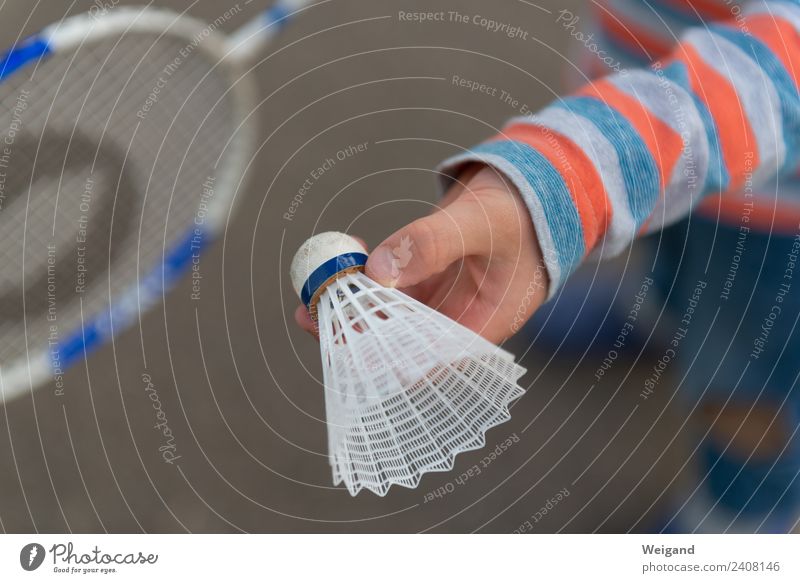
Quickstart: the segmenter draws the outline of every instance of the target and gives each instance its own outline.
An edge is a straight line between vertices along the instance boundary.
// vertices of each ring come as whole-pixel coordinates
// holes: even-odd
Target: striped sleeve
[[[647,69],[627,70],[594,82],[531,116],[512,119],[496,137],[443,163],[440,168],[447,176],[455,176],[466,163],[481,162],[494,167],[513,183],[529,208],[550,278],[550,297],[589,254],[607,258],[621,253],[638,235],[656,230],[687,215],[704,196],[749,188],[798,166],[800,154],[800,96],[797,82],[800,69],[800,0],[758,1],[745,8],[746,18],[689,29],[668,57]]]

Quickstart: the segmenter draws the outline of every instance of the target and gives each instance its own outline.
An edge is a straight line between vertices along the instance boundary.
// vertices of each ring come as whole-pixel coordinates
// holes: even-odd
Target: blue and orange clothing
[[[609,58],[594,61],[603,67],[618,58],[616,73],[594,80],[533,115],[512,119],[496,137],[442,164],[445,172],[455,175],[465,163],[479,161],[495,167],[514,184],[529,207],[551,280],[551,296],[587,256],[610,257],[622,252],[638,235],[661,229],[695,210],[731,225],[746,222],[750,228],[771,232],[794,233],[800,224],[800,189],[792,187],[800,156],[800,3],[795,0],[754,1],[743,6],[728,0],[608,0],[591,4],[601,44],[606,41]]]

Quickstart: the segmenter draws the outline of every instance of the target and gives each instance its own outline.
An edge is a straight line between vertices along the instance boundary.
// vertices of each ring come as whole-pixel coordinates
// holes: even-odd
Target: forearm
[[[704,196],[756,184],[796,166],[800,133],[800,104],[794,72],[800,69],[800,8],[793,1],[750,4],[745,21],[689,30],[667,59],[649,69],[625,71],[590,84],[573,95],[557,101],[534,116],[512,120],[496,138],[444,163],[444,170],[454,175],[466,161],[481,161],[496,168],[512,181],[529,208],[551,281],[550,296],[589,253],[614,256],[641,233],[651,231],[685,216]]]

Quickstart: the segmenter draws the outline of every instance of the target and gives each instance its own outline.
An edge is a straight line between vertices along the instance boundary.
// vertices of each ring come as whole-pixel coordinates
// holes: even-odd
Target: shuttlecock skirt
[[[380,286],[362,274],[346,274],[327,287],[318,302],[328,428],[330,459],[335,484],[343,483],[353,496],[365,487],[383,497],[393,484],[414,488],[426,472],[451,470],[457,453],[483,447],[487,430],[510,419],[508,406],[525,392],[516,382],[526,370],[514,363],[513,356],[448,318],[397,290]]]

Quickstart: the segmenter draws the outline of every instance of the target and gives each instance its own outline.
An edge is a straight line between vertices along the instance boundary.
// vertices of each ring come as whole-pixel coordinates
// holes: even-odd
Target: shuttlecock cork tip
[[[316,235],[304,242],[295,254],[290,267],[291,280],[295,291],[308,307],[318,291],[340,272],[365,265],[367,256],[366,251],[361,243],[354,238],[346,234],[338,232],[325,232]]]

